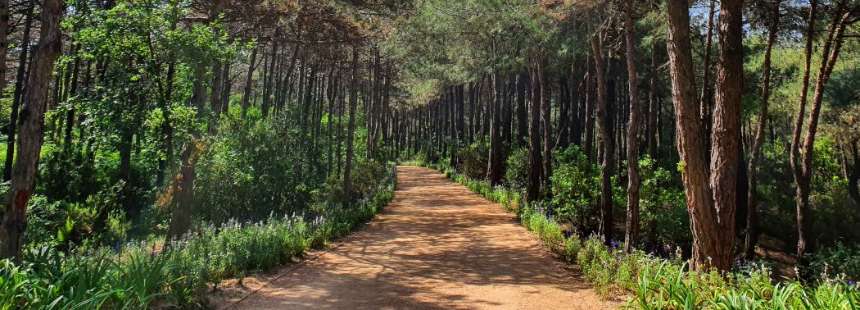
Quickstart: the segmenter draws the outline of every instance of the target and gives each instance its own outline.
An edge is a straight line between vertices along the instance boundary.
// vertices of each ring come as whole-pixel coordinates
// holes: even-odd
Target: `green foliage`
[[[654,246],[659,245],[670,248],[676,248],[683,245],[685,247],[693,241],[689,228],[689,216],[687,212],[683,189],[677,184],[681,183],[668,171],[656,165],[656,161],[648,157],[639,160],[639,170],[641,182],[640,193],[640,212],[641,230],[646,232],[646,242]]]
[[[244,224],[234,221],[218,226],[208,225],[182,239],[165,244],[161,241],[128,244],[119,253],[103,248],[90,251],[80,248],[66,255],[49,247],[33,248],[25,253],[24,265],[16,265],[7,260],[0,261],[0,309],[31,308],[73,308],[77,309],[170,307],[193,308],[206,306],[203,298],[207,285],[231,277],[239,276],[249,271],[264,270],[289,262],[313,246],[321,246],[332,239],[340,237],[373,217],[393,197],[394,173],[386,173],[385,180],[365,196],[361,203],[352,206],[332,205],[321,209],[327,211],[308,221],[304,216],[273,217],[261,222]]]
[[[833,278],[825,276],[816,285],[806,285],[793,281],[774,283],[770,272],[765,266],[755,266],[721,275],[717,272],[701,272],[689,270],[678,254],[675,259],[659,258],[640,251],[625,253],[618,247],[608,248],[600,237],[592,237],[583,242],[576,233],[566,237],[560,225],[542,213],[540,205],[518,207],[522,225],[534,233],[546,246],[569,262],[576,262],[587,279],[594,284],[598,292],[606,296],[629,293],[633,295],[627,306],[644,309],[855,309],[860,307],[860,287],[852,280],[846,280],[844,274],[856,273],[856,250],[841,247],[825,252],[815,259],[818,263],[832,261],[845,267],[839,270],[829,269],[825,274],[842,273],[841,277]],[[446,169],[446,173],[456,181],[491,200],[495,200],[498,192],[506,192],[504,188],[489,189],[485,182],[474,181]],[[652,168],[650,160],[646,159],[640,163],[643,169],[643,178],[659,183],[665,172]],[[664,200],[669,203],[678,197]]]
[[[572,146],[565,150],[557,151],[554,157],[555,163],[551,180],[553,197],[552,204],[557,215],[560,220],[569,222],[581,229],[594,222],[592,218],[595,214],[594,207],[600,196],[600,175],[598,166],[590,162],[586,156],[578,146]]]
[[[196,168],[198,175],[195,186],[195,213],[204,221],[224,222],[230,219],[236,219],[241,221],[266,219],[270,214],[288,214],[305,211],[308,207],[314,191],[322,187],[325,180],[323,174],[317,173],[321,168],[318,162],[310,158],[302,136],[282,133],[294,131],[294,127],[288,127],[286,119],[277,119],[270,122],[241,120],[230,117],[222,119],[220,133],[199,160]]]
[[[528,152],[527,148],[518,148],[511,151],[507,158],[506,164],[505,179],[507,185],[513,189],[520,191],[525,190],[528,180]]]
[[[488,158],[489,149],[487,143],[476,142],[458,150],[456,155],[457,161],[457,165],[456,169],[461,172],[467,177],[473,179],[485,179],[487,174]]]
[[[835,246],[826,248],[813,254],[810,265],[812,274],[819,275],[824,278],[835,278],[842,277],[850,281],[856,281],[860,279],[860,247],[855,245],[849,246],[839,242]]]

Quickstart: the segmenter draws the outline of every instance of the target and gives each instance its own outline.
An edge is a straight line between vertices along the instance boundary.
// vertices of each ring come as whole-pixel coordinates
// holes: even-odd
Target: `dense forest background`
[[[188,286],[145,288],[139,292],[169,291],[176,305],[200,304],[195,290],[217,280],[284,262],[293,252],[344,233],[390,199],[391,161],[411,160],[448,170],[516,198],[519,214],[539,214],[562,226],[565,235],[596,236],[609,248],[689,261],[691,269],[731,271],[762,262],[774,269],[773,279],[799,279],[808,284],[838,274],[847,282],[860,278],[860,152],[859,2],[855,0],[479,1],[392,1],[0,0],[0,120],[4,136],[6,206],[0,216],[0,252],[10,279],[14,268],[45,284],[97,259],[159,252],[191,269],[164,269],[164,277],[195,273]],[[75,302],[67,285],[63,289],[9,293],[12,305],[26,297],[33,303]],[[231,253],[251,245],[272,257],[232,256],[216,269],[198,269],[218,248]],[[246,235],[269,226],[271,239],[304,226],[296,245],[283,240],[262,246]],[[105,266],[103,279],[129,275]],[[123,300],[106,288],[99,302]],[[145,307],[152,296],[142,293],[137,300]]]

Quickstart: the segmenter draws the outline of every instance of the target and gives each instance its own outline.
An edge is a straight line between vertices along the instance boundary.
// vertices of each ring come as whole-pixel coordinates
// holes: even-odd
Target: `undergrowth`
[[[205,227],[179,240],[166,243],[155,241],[127,245],[118,253],[108,248],[80,252],[62,253],[49,248],[31,250],[25,253],[24,264],[17,265],[8,260],[0,260],[0,309],[36,308],[40,309],[159,308],[201,308],[206,306],[204,297],[209,287],[229,278],[242,276],[249,272],[266,270],[289,262],[310,248],[322,246],[332,240],[345,235],[370,219],[392,199],[395,179],[393,168],[378,188],[372,190],[358,203],[347,205],[331,205],[321,209],[327,211],[313,218],[297,215],[278,217],[255,223],[230,222],[220,226]]]
[[[597,292],[606,297],[622,294],[632,295],[626,306],[641,309],[860,309],[860,289],[856,284],[839,277],[822,276],[817,282],[806,285],[796,281],[774,282],[769,269],[765,266],[751,265],[726,274],[715,272],[700,272],[689,269],[681,258],[668,259],[654,256],[641,251],[626,254],[617,246],[607,246],[599,236],[584,238],[575,234],[567,235],[558,223],[543,213],[540,204],[528,205],[520,201],[520,194],[504,187],[492,187],[485,181],[470,179],[445,166],[420,162],[418,164],[442,171],[450,178],[492,201],[500,203],[508,210],[517,213],[522,225],[537,236],[541,242],[567,262],[578,264],[585,278],[594,285]]]

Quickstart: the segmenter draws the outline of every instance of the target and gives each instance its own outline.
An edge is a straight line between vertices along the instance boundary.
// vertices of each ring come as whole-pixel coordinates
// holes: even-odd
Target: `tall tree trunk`
[[[718,73],[715,115],[714,142],[712,176],[707,163],[705,142],[701,137],[705,132],[700,117],[700,110],[695,97],[695,81],[690,41],[689,4],[687,0],[669,0],[667,8],[669,27],[667,46],[669,56],[673,98],[676,114],[676,132],[678,151],[683,162],[682,174],[688,210],[691,216],[691,228],[693,235],[693,267],[702,270],[713,267],[722,270],[727,270],[731,267],[734,236],[734,211],[737,169],[738,165],[737,125],[740,120],[740,89],[734,89],[742,84],[740,38],[741,0],[724,0],[721,6],[720,33],[720,67]]]
[[[18,141],[17,160],[14,165],[8,202],[6,210],[2,216],[2,227],[0,227],[0,258],[13,258],[18,259],[23,241],[23,235],[26,229],[26,208],[35,186],[39,156],[43,140],[44,114],[47,106],[48,90],[54,65],[61,51],[62,39],[61,35],[60,22],[63,12],[63,2],[59,0],[44,0],[42,6],[39,47],[36,51],[28,79],[27,88],[21,113],[20,132]]]
[[[629,253],[633,250],[634,246],[638,239],[639,229],[639,199],[640,179],[638,170],[639,148],[640,110],[637,84],[638,80],[636,64],[636,49],[635,32],[633,20],[633,5],[629,1],[625,3],[626,9],[624,21],[625,35],[626,60],[628,76],[629,108],[629,117],[627,137],[627,147],[628,195],[625,242],[625,251]]]
[[[744,252],[748,259],[754,259],[755,255],[755,246],[758,241],[758,215],[757,178],[757,171],[759,163],[761,159],[761,147],[763,143],[768,120],[768,109],[770,93],[771,79],[771,59],[773,46],[777,38],[779,25],[781,0],[776,0],[773,4],[773,9],[768,32],[768,36],[762,69],[762,84],[760,94],[761,99],[757,125],[753,142],[751,147],[748,166],[748,186],[747,191],[748,209],[746,219],[746,224]]]
[[[28,0],[28,5],[25,13],[25,19],[21,45],[21,50],[19,54],[18,65],[11,109],[9,127],[7,130],[7,145],[3,179],[5,181],[11,180],[16,140],[16,135],[20,104],[23,98],[25,84],[28,67],[28,57],[30,46],[31,29],[33,20],[34,0]]]
[[[543,55],[534,55],[532,61],[530,68],[531,72],[530,84],[531,88],[530,119],[528,131],[529,133],[529,163],[526,199],[529,202],[535,202],[540,200],[543,174],[540,125],[541,115],[541,107],[545,99],[543,95],[544,69],[544,62]]]
[[[499,92],[503,89],[502,80],[495,71],[491,77],[491,81],[492,87],[490,91],[491,97],[489,101],[490,114],[490,145],[489,149],[487,177],[491,185],[495,186],[500,183],[502,178],[501,169],[502,162],[500,130],[501,113],[500,108],[502,96]]]
[[[591,49],[594,59],[595,82],[597,91],[596,96],[596,111],[598,120],[597,125],[601,143],[601,186],[600,209],[601,218],[600,225],[600,233],[608,245],[612,241],[613,215],[612,216],[613,203],[611,178],[614,174],[614,157],[615,153],[614,148],[614,137],[611,130],[612,123],[610,113],[611,108],[608,104],[609,96],[615,94],[608,92],[605,75],[606,67],[602,46],[603,42],[602,33],[596,33],[591,40]]]
[[[659,114],[659,108],[657,94],[657,79],[658,71],[656,55],[657,46],[656,42],[652,43],[650,71],[651,69],[649,80],[648,106],[646,138],[649,156],[655,160],[658,156],[658,135],[657,118]]]
[[[594,159],[594,129],[595,125],[594,112],[595,107],[594,100],[595,102],[594,89],[594,72],[591,66],[591,57],[589,56],[586,60],[586,71],[584,81],[585,85],[584,89],[585,93],[584,100],[585,105],[584,109],[585,139],[583,148],[585,153],[589,159]]]
[[[542,98],[541,107],[542,111],[541,116],[541,120],[543,132],[543,163],[543,170],[542,174],[543,180],[544,192],[549,194],[551,185],[550,182],[550,178],[552,174],[552,153],[554,144],[554,140],[552,138],[552,115],[550,94],[550,90],[545,80],[543,75],[540,80],[542,85],[541,89],[542,93],[541,98]]]
[[[803,131],[804,119],[807,102],[808,90],[810,81],[813,50],[813,45],[815,41],[815,24],[817,16],[817,0],[811,0],[808,15],[807,23],[806,42],[804,50],[805,60],[804,73],[802,79],[798,112],[795,121],[790,149],[789,160],[791,168],[796,185],[796,212],[798,240],[796,250],[797,258],[801,260],[807,249],[806,233],[807,213],[808,202],[803,201],[808,200],[809,188],[809,184],[805,180],[799,161],[800,157],[799,151],[800,147],[800,141]]]
[[[800,143],[800,136],[803,130],[803,114],[807,100],[805,90],[808,90],[809,74],[812,50],[811,43],[807,42],[806,56],[808,61],[806,69],[802,88],[804,92],[801,96],[801,105],[795,127],[790,156],[791,164],[797,188],[796,193],[797,223],[798,241],[796,253],[800,267],[805,267],[808,262],[807,254],[814,251],[814,240],[808,238],[812,228],[811,206],[809,199],[811,191],[811,182],[813,170],[814,146],[819,118],[822,106],[824,88],[829,79],[840,52],[845,28],[852,12],[845,12],[846,1],[840,1],[832,18],[822,50],[821,64],[817,76],[812,103],[807,122],[809,127],[804,138],[802,146]],[[810,11],[810,22],[808,35],[814,35],[814,13],[816,2],[812,1]],[[811,36],[808,40],[814,40]]]
[[[733,257],[734,235],[736,223],[735,215],[738,204],[738,189],[739,171],[742,167],[741,124],[743,86],[743,31],[742,26],[743,0],[722,0],[720,4],[719,35],[719,61],[716,72],[715,99],[713,113],[714,119],[711,132],[711,185],[717,224],[721,228],[717,231],[720,237],[716,238],[717,250],[713,253],[699,253],[708,255],[698,258],[702,261],[711,260],[715,266],[721,270],[727,270],[731,268]]]
[[[358,76],[357,70],[358,62],[358,48],[353,45],[352,58],[352,64],[349,99],[349,109],[348,124],[346,146],[346,159],[344,167],[343,192],[347,195],[351,195],[352,191],[351,172],[354,154],[354,137],[356,112],[358,97],[357,99]]]
[[[516,84],[517,116],[517,144],[521,147],[526,145],[529,132],[528,109],[527,104],[528,80],[528,76],[525,72],[517,75],[516,80]]]

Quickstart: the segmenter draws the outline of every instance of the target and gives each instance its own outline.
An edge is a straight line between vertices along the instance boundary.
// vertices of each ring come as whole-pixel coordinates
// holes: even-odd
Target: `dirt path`
[[[398,168],[398,189],[392,203],[368,227],[354,234],[334,248],[293,267],[287,267],[269,283],[237,303],[225,302],[222,306],[241,309],[552,309],[602,309],[617,308],[621,303],[602,301],[587,284],[567,270],[564,265],[549,254],[530,233],[516,223],[512,215],[431,169],[403,166]]]

